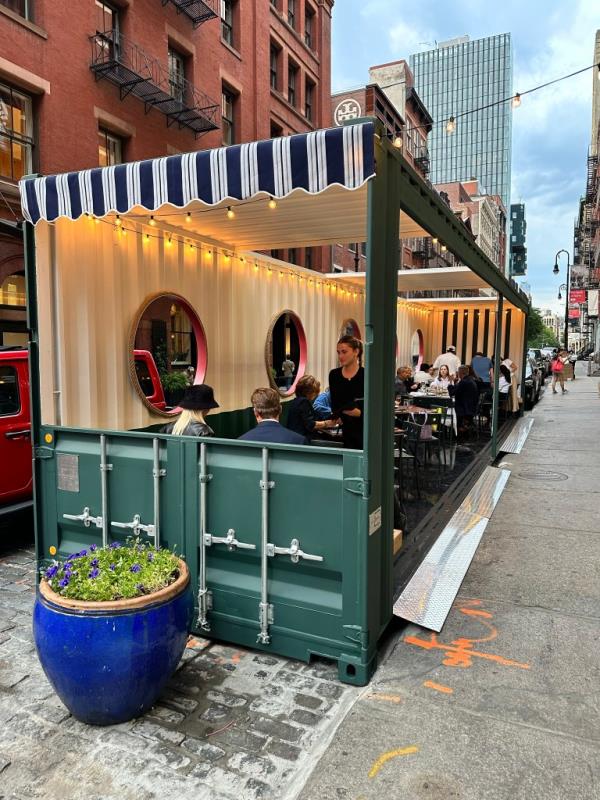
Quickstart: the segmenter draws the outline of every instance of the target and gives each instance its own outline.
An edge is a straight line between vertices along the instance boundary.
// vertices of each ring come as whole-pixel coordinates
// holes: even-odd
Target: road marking
[[[375,693],[367,695],[367,699],[389,702],[393,703],[398,704],[402,702],[402,698],[400,695],[382,694]]]
[[[433,689],[440,692],[448,694],[452,694],[454,690],[450,687],[445,686],[428,680],[423,683],[423,686]]]
[[[415,746],[410,746],[408,747],[389,751],[383,754],[376,760],[371,769],[368,776],[370,779],[376,776],[383,765],[388,761],[394,758],[401,756],[413,754],[418,752],[419,748]]]

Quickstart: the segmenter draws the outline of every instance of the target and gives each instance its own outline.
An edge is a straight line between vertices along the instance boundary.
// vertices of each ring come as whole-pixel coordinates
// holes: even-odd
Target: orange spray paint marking
[[[368,776],[370,778],[374,778],[385,763],[390,760],[397,757],[417,753],[420,749],[415,746],[410,746],[405,748],[389,751],[383,754],[376,760],[371,769]]]
[[[433,689],[442,693],[451,694],[455,691],[450,687],[444,686],[428,680],[423,683],[423,686]]]
[[[400,695],[380,694],[371,694],[367,695],[367,699],[386,702],[390,702],[396,704],[402,703],[402,698]]]

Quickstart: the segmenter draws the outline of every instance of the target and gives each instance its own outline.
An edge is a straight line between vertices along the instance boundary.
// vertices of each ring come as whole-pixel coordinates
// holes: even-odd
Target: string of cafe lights
[[[597,70],[597,78],[600,82],[600,62],[599,62],[543,83],[526,90],[487,104],[483,106],[454,114],[445,119],[434,121],[433,125],[445,125],[446,134],[452,134],[456,129],[456,124],[458,120],[487,109],[505,104],[510,102],[513,109],[519,108],[525,96],[593,69]],[[395,147],[401,148],[403,144],[402,135],[387,134]],[[406,134],[416,130],[427,129],[427,124],[404,129]],[[378,88],[384,89],[399,85],[404,82],[398,82],[382,85]]]
[[[178,244],[186,251],[203,253],[205,260],[213,261],[213,255],[220,252],[225,263],[237,260],[241,265],[253,266],[254,272],[258,275],[262,269],[269,277],[277,274],[279,279],[296,280],[301,286],[305,281],[308,287],[322,288],[338,294],[338,295],[356,300],[359,296],[364,298],[364,291],[356,288],[346,289],[330,281],[307,277],[297,272],[284,269],[272,262],[260,264],[258,260],[238,255],[226,248],[193,243],[188,237],[169,231],[162,233],[152,233],[127,226],[120,214],[116,214],[114,221],[86,213],[83,215],[96,225],[101,223],[112,228],[118,242],[130,234],[140,237],[143,243],[147,244],[152,240],[162,241],[167,250]],[[188,222],[197,214],[219,211],[222,213],[223,209],[203,209],[197,212],[180,212],[145,215],[134,215],[130,217],[153,228],[157,226],[157,219],[163,216],[185,215]],[[225,215],[230,221],[236,217],[232,206],[226,206]],[[269,208],[276,208],[276,201],[271,197],[267,202]],[[243,205],[264,201],[260,200],[237,204],[236,209]]]

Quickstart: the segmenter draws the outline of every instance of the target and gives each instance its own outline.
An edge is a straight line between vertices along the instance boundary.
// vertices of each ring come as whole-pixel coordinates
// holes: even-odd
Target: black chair
[[[421,428],[415,423],[408,421],[404,421],[402,433],[396,436],[394,453],[395,461],[395,470],[398,476],[399,497],[402,503],[404,498],[404,481],[406,472],[405,466],[411,465],[411,474],[414,484],[414,490],[418,500],[421,499],[419,476],[419,468],[421,465],[418,456],[420,434]]]

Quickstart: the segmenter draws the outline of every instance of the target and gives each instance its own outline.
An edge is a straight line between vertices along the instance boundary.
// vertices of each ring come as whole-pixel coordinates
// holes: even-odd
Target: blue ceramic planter
[[[76,718],[89,724],[104,725],[120,723],[136,717],[151,708],[176,668],[185,647],[193,611],[193,602],[187,565],[181,561],[181,574],[177,581],[162,591],[146,597],[111,603],[88,603],[67,600],[57,595],[43,581],[34,607],[33,626],[36,648],[45,673],[61,700]]]

